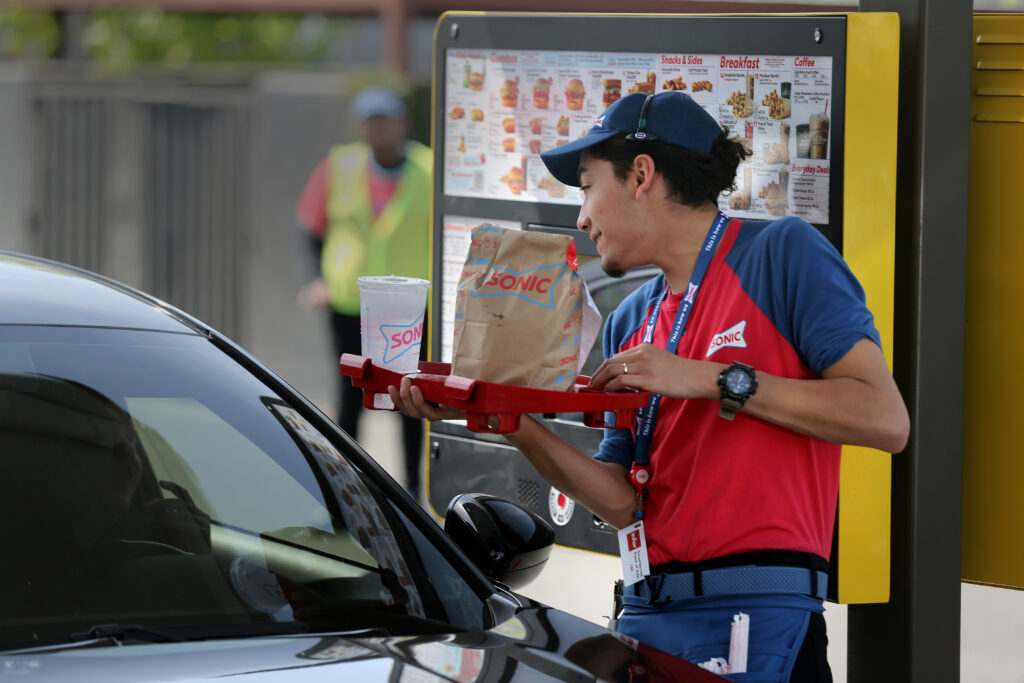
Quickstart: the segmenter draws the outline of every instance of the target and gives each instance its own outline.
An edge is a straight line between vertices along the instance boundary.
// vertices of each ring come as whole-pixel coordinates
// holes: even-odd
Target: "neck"
[[[705,239],[718,214],[718,208],[709,203],[700,207],[683,207],[669,223],[671,234],[667,235],[663,243],[669,246],[655,264],[660,266],[673,293],[685,292]]]
[[[374,149],[373,154],[374,161],[383,169],[392,169],[402,164],[405,158],[403,146],[398,148]]]

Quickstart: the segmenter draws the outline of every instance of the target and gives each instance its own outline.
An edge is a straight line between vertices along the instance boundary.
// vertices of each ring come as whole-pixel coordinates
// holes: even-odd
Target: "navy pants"
[[[624,634],[698,665],[717,658],[728,660],[733,616],[740,612],[750,616],[747,673],[728,674],[729,680],[761,683],[814,682],[830,683],[832,679],[826,656],[827,641],[822,601],[807,596],[788,594],[738,594],[734,595],[705,596],[651,603],[646,599],[628,595],[623,597],[624,610],[618,622],[618,630]]]

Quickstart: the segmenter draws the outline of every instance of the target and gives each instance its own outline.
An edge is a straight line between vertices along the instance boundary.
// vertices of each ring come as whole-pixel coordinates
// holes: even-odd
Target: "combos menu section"
[[[626,94],[677,90],[687,92],[752,153],[737,172],[736,190],[721,199],[721,208],[738,217],[755,218],[795,215],[814,223],[829,223],[830,150],[829,105],[833,85],[831,57],[748,55],[606,53],[551,51],[478,51],[449,49],[446,56],[443,188],[446,195],[579,205],[579,193],[550,177],[539,157],[540,152],[584,135],[607,106]]]

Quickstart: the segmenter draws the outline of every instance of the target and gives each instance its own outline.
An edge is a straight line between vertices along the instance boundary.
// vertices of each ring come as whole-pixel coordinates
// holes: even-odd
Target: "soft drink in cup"
[[[417,371],[423,332],[427,290],[431,282],[423,279],[391,275],[387,276],[364,276],[357,279],[360,290],[362,356],[369,358],[377,366],[404,374]],[[374,399],[374,408],[393,409],[394,405],[387,394],[375,394]]]

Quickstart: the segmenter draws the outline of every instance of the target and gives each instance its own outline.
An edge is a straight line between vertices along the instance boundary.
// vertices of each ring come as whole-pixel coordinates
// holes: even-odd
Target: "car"
[[[637,680],[714,681],[722,678],[592,623],[538,603],[515,593],[543,568],[553,541],[552,529],[538,516],[501,498],[469,493],[454,497],[442,527],[351,438],[299,393],[242,348],[186,313],[124,285],[77,268],[29,256],[0,252],[0,493],[3,605],[0,615],[0,674],[33,680],[166,681],[230,676],[266,680],[450,681]]]

